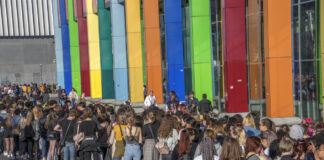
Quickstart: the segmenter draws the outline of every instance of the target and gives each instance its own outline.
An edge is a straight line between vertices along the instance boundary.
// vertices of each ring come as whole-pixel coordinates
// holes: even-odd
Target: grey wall
[[[48,38],[46,39],[0,39],[0,85],[8,82],[13,83],[17,83],[21,84],[34,82],[32,83],[56,83],[57,79],[56,74],[55,53],[54,40],[53,38]]]

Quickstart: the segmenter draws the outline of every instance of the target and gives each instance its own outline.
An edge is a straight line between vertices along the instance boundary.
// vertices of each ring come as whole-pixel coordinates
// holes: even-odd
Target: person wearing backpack
[[[171,159],[172,152],[174,149],[176,145],[178,138],[178,133],[174,126],[173,121],[174,123],[172,116],[170,115],[166,115],[162,121],[162,122],[157,134],[159,142],[158,141],[155,147],[159,150],[162,160],[167,160]]]
[[[154,149],[155,143],[156,145],[158,129],[160,128],[160,123],[156,118],[155,110],[152,110],[152,109],[148,111],[147,116],[146,114],[149,123],[145,124],[143,128],[143,137],[145,144],[144,142],[143,151],[143,156],[144,160],[159,160],[159,155],[158,151]]]
[[[127,118],[126,114],[126,110],[123,108],[119,108],[117,112],[117,123],[113,128],[109,141],[110,144],[114,144],[112,151],[113,151],[113,160],[119,160],[124,156],[125,146],[126,145],[125,138],[124,128],[128,127],[127,126],[126,119]]]
[[[35,133],[33,127],[33,122],[34,118],[33,117],[33,113],[30,111],[28,111],[26,117],[27,118],[22,119],[21,124],[21,135],[20,135],[22,147],[21,145],[22,152],[21,153],[21,158],[23,158],[26,153],[28,153],[27,157],[24,157],[28,159],[33,159],[33,146]]]

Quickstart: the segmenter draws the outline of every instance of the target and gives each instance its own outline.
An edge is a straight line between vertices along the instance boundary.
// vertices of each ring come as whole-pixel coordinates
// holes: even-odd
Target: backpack
[[[32,125],[28,125],[30,126],[25,126],[24,131],[25,138],[33,138],[35,135],[34,129],[33,129]]]

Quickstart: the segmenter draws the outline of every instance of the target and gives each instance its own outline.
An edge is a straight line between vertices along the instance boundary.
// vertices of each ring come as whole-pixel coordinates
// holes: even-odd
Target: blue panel
[[[69,28],[66,22],[65,13],[65,2],[64,0],[60,0],[60,5],[61,23],[62,41],[63,55],[64,71],[65,89],[67,93],[69,93],[72,87],[71,67],[70,46],[69,33]]]
[[[113,24],[111,28],[112,32],[112,36],[124,36],[126,35],[125,31],[126,33],[125,27],[118,27],[121,26],[125,26],[125,21],[124,6],[120,4],[116,3],[113,3],[116,0],[112,0],[112,3],[111,5],[113,9],[111,9],[111,23]],[[122,13],[124,14],[121,14]]]
[[[129,99],[128,94],[128,73],[127,68],[123,68],[121,69],[114,69],[114,78],[115,84],[114,82],[115,88],[115,96],[117,101],[124,101]]]
[[[180,23],[166,23],[166,47],[168,64],[179,64],[183,65],[184,64],[183,53],[183,41],[182,24]]]
[[[114,73],[115,97],[117,101],[124,101],[129,99],[128,80],[127,56],[126,43],[125,15],[124,8],[124,6],[118,3],[118,0],[111,0],[111,23],[112,39],[112,43],[113,61],[114,65],[113,69]]]
[[[183,0],[166,0],[164,1],[165,13],[165,21],[166,23],[177,22],[181,22],[182,20],[182,16],[181,1]]]
[[[185,96],[184,73],[184,65],[168,65],[168,91],[174,91],[176,92],[178,96],[180,101],[184,101],[185,100]]]
[[[172,91],[172,90],[176,92],[178,96],[180,101],[185,101],[185,88],[184,71],[183,50],[183,46],[182,15],[181,0],[165,0],[164,3],[165,20],[166,20],[165,24],[166,32],[166,47],[168,70],[168,92]]]
[[[54,0],[53,3],[54,27],[55,35],[54,33],[55,39],[55,49],[56,57],[57,75],[57,82],[60,87],[61,85],[61,88],[65,88],[64,79],[64,72],[63,57],[62,40],[61,29],[59,26],[58,12],[58,8],[57,1],[59,0]]]

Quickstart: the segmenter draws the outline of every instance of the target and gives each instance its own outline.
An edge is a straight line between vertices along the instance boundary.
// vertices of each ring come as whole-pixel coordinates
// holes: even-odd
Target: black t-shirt
[[[85,121],[81,122],[81,123],[79,127],[79,132],[83,132],[84,134],[84,136],[88,137],[95,136],[97,131],[98,131],[98,128],[97,123],[92,120],[88,121]]]
[[[63,132],[63,136],[65,136],[66,134],[65,141],[68,142],[74,142],[73,137],[73,131],[74,127],[76,124],[76,120],[69,120],[66,118],[64,119],[60,121],[59,120],[59,124],[62,128]],[[70,128],[69,126],[70,123]]]
[[[156,120],[153,124],[149,123],[149,124],[144,125],[142,133],[143,133],[143,138],[146,139],[153,139],[153,137],[149,127],[149,125],[151,125],[152,131],[154,135],[154,139],[155,137],[157,140],[157,135],[159,127],[160,127],[160,123],[157,121]]]

